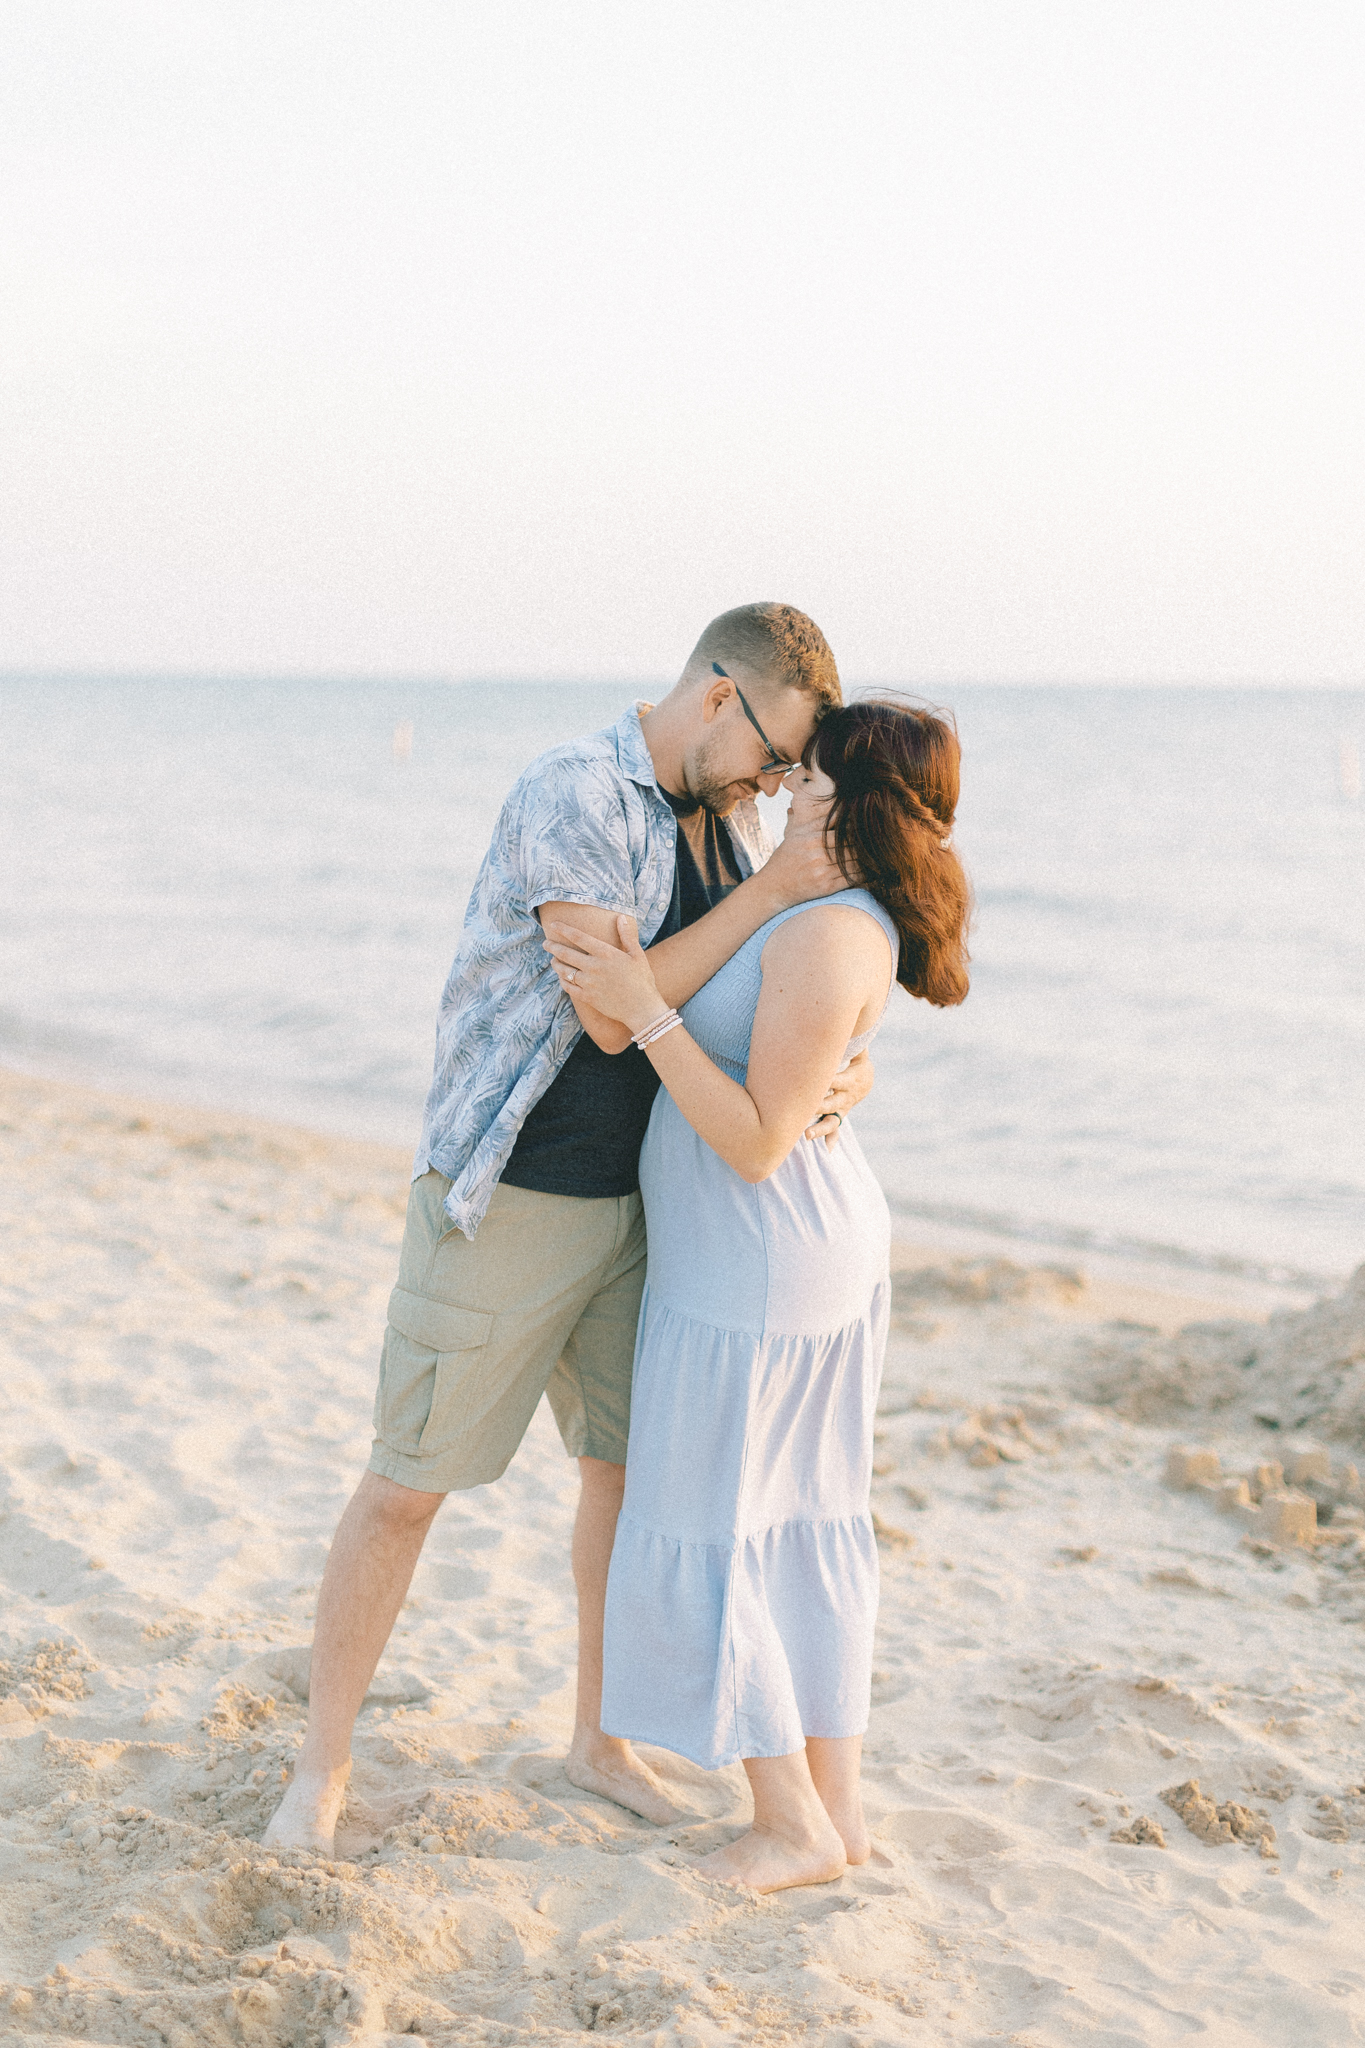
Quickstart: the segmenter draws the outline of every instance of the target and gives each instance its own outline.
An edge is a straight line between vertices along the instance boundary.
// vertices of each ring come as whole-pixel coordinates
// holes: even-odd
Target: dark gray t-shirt
[[[500,1178],[504,1183],[537,1191],[582,1197],[623,1196],[638,1189],[638,1155],[659,1083],[650,1061],[634,1045],[617,1055],[605,1054],[585,1032],[548,1089],[527,1115]],[[678,821],[673,896],[653,944],[693,924],[743,880],[727,828],[721,820],[691,801],[662,790]]]

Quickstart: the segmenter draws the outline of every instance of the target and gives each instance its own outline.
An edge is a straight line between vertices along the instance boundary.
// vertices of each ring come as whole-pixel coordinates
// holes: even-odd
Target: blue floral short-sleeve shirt
[[[581,1033],[581,1026],[550,965],[536,911],[547,901],[569,901],[632,915],[646,946],[662,924],[672,893],[676,840],[675,816],[661,792],[639,723],[646,705],[630,709],[612,727],[548,750],[524,771],[503,805],[470,899],[460,941],[439,1005],[434,1073],[413,1170],[415,1177],[434,1167],[452,1180],[445,1211],[467,1237],[473,1238],[526,1115],[555,1078]],[[749,875],[768,858],[772,843],[751,800],[725,819],[742,873]]]

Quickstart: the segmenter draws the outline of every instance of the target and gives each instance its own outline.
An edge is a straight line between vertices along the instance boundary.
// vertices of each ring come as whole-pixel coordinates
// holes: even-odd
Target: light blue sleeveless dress
[[[649,1261],[635,1356],[625,1497],[609,1568],[602,1729],[674,1750],[706,1768],[801,1751],[808,1736],[849,1737],[867,1728],[879,1568],[869,1506],[873,1425],[888,1323],[890,1219],[886,1203],[847,1122],[834,1149],[802,1139],[770,1179],[750,1186],[696,1135],[664,1090],[658,1092],[641,1153]],[[770,920],[682,1009],[687,1030],[732,1078],[744,1080],[766,939],[808,903]],[[853,888],[819,900],[873,916],[897,957],[895,923],[867,892]],[[850,1058],[873,1038],[877,1026],[849,1043]]]

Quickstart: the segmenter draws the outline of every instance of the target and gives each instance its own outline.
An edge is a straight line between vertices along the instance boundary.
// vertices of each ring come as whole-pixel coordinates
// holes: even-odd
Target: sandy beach
[[[577,1485],[544,1408],[504,1481],[446,1503],[364,1712],[336,1860],[281,1861],[258,1846],[303,1729],[311,1616],[329,1534],[366,1460],[377,1349],[402,1228],[408,1158],[384,1147],[0,1075],[4,1432],[0,1502],[0,2039],[165,2044],[575,2041],[588,2031],[663,2044],[1157,2044],[1201,2036],[1226,2048],[1365,2040],[1362,1876],[1365,1872],[1365,1508],[1350,1467],[1365,1464],[1365,1278],[1325,1307],[1232,1277],[1047,1263],[1035,1252],[926,1235],[902,1242],[876,1468],[884,1589],[865,1780],[877,1854],[834,1885],[747,1900],[697,1877],[688,1859],[744,1822],[745,1782],[651,1752],[696,1819],[665,1834],[565,1780],[575,1639],[567,1538]],[[1272,1534],[1273,1462],[1301,1471],[1320,1526],[1303,1541]],[[1201,1487],[1167,1483],[1173,1445],[1218,1453]]]

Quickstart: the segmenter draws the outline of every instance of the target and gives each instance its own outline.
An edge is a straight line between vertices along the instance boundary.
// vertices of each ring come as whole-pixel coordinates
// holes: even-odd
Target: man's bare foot
[[[732,1843],[701,1858],[695,1866],[699,1872],[739,1890],[750,1889],[764,1893],[797,1886],[820,1884],[836,1880],[844,1874],[847,1861],[842,1843],[832,1823],[808,1837],[788,1838],[756,1825]]]
[[[565,1774],[576,1787],[603,1796],[657,1825],[664,1826],[687,1818],[687,1811],[677,1803],[657,1774],[634,1753],[628,1742],[598,1734],[594,1741],[576,1734],[565,1764]]]
[[[342,1767],[333,1771],[296,1770],[262,1838],[262,1847],[277,1850],[312,1850],[330,1857],[334,1852],[335,1832],[351,1770],[350,1760]]]

